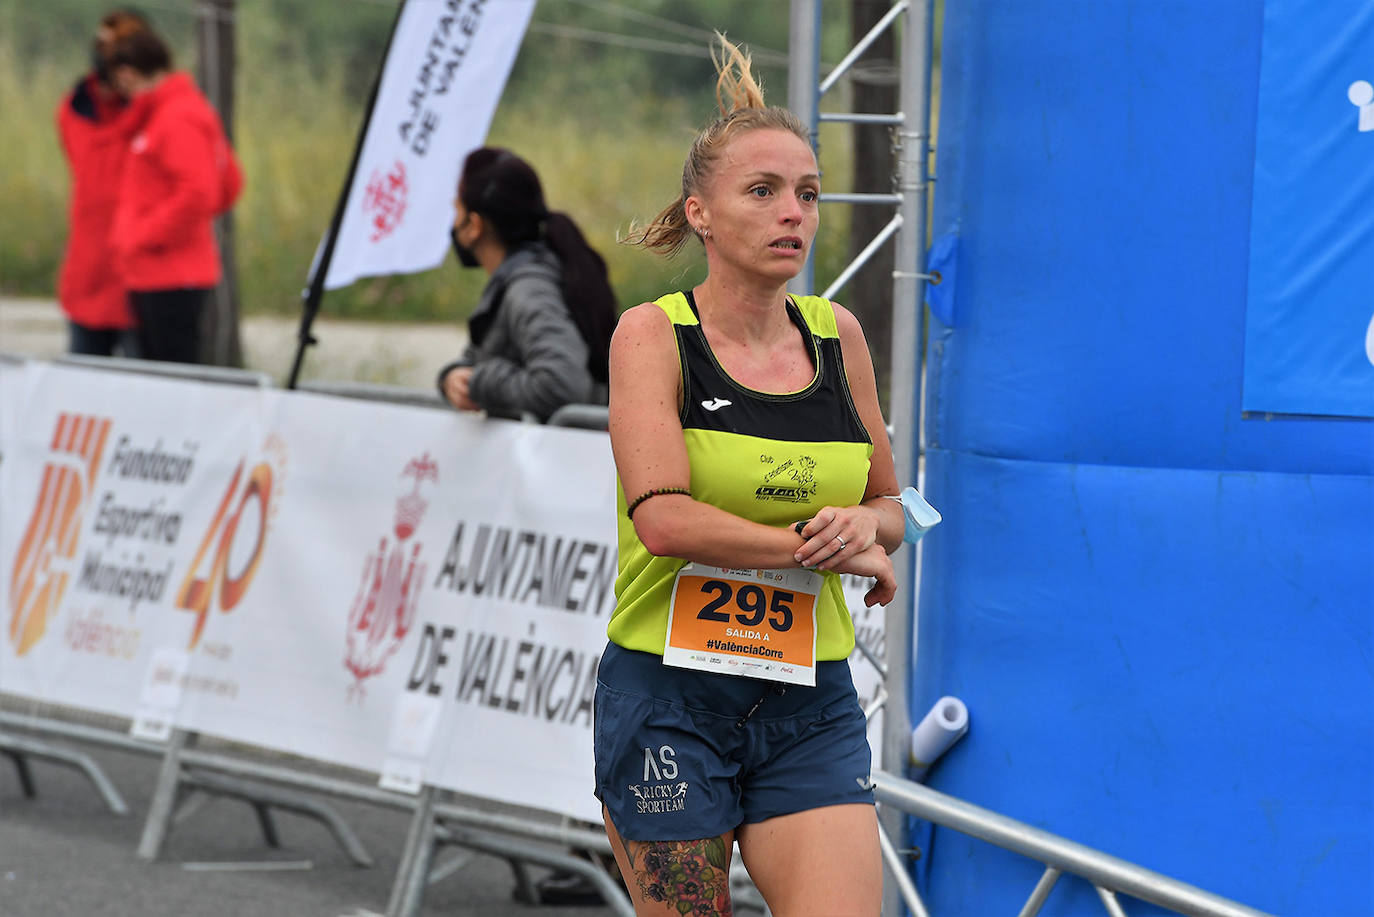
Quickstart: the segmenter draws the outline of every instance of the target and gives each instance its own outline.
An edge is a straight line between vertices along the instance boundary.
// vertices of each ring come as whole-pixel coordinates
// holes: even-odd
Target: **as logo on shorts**
[[[639,814],[654,814],[685,811],[689,782],[677,780],[679,773],[675,750],[670,745],[663,745],[656,750],[648,747],[644,748],[643,778],[641,784],[630,784],[626,787],[637,797],[636,810]]]

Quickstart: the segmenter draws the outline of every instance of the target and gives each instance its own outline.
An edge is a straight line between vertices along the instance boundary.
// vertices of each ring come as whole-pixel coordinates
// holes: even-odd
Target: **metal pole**
[[[378,93],[396,30],[405,11],[407,0],[401,0],[390,30],[365,109],[357,140],[321,253],[303,297],[302,315],[297,337],[297,347],[285,388],[294,390],[297,386],[307,348],[317,343],[311,332],[313,322],[319,311],[324,292],[324,283],[329,271],[338,235],[365,141],[370,127]]]
[[[198,73],[203,90],[220,116],[227,137],[232,145],[234,130],[234,86],[236,26],[235,10],[236,0],[199,0],[197,31],[199,52]],[[229,210],[214,219],[214,229],[223,267],[221,282],[215,286],[207,300],[205,313],[202,317],[203,342],[200,361],[219,366],[241,367],[243,363],[239,324],[239,296],[233,211]]]
[[[901,898],[905,902],[913,917],[931,917],[928,912],[907,870],[906,861],[896,849],[884,830],[879,827],[879,840],[883,859],[889,867]],[[883,913],[892,913],[885,908]]]
[[[433,785],[424,785],[417,796],[415,811],[409,826],[386,912],[386,917],[416,917],[419,913],[435,845],[434,835],[436,827],[434,813],[438,790]]]
[[[904,779],[882,772],[873,774],[876,798],[924,819],[1038,861],[1055,870],[1076,875],[1103,889],[1123,893],[1139,900],[1194,917],[1270,917],[1263,912],[1135,864]],[[1051,877],[1048,871],[1036,886],[1048,885]]]
[[[901,37],[899,103],[903,117],[897,153],[897,190],[903,200],[898,209],[902,220],[896,236],[894,264],[890,418],[895,430],[893,449],[895,466],[900,483],[915,483],[919,473],[921,364],[924,346],[922,317],[924,260],[927,217],[927,165],[931,82],[930,77],[933,16],[932,0],[913,0],[908,9]],[[904,774],[908,764],[911,724],[907,701],[910,676],[913,625],[917,604],[916,550],[907,551],[896,566],[898,598],[887,607],[886,626],[889,698],[883,724],[883,767]],[[882,811],[882,822],[900,850],[911,846],[904,813],[887,805]],[[901,914],[902,901],[895,884],[884,889],[884,913]]]
[[[175,729],[167,741],[152,799],[149,805],[137,852],[139,859],[152,861],[159,857],[169,829],[181,779],[181,755],[187,746],[188,734],[187,730]]]
[[[818,85],[820,58],[820,0],[791,0],[789,30],[789,83],[788,108],[801,119],[808,129],[813,150],[818,149],[819,97]],[[799,295],[812,294],[814,269],[814,245],[800,273],[788,285],[789,292]]]

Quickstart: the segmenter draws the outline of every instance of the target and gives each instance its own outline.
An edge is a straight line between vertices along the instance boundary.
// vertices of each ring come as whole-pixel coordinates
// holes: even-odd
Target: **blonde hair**
[[[686,198],[700,192],[711,175],[724,147],[738,135],[752,130],[771,129],[789,131],[811,147],[810,134],[801,119],[785,108],[765,105],[762,87],[752,74],[750,55],[717,32],[720,48],[711,47],[711,55],[717,71],[716,97],[720,116],[699,133],[690,148],[683,167],[680,196],[665,208],[646,226],[639,228],[632,226],[629,237],[624,241],[670,257],[678,253],[695,232],[685,215]]]

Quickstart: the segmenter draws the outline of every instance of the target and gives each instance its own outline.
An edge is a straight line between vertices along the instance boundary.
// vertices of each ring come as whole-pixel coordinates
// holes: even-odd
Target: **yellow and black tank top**
[[[690,466],[692,497],[758,523],[782,527],[811,517],[820,507],[857,505],[866,491],[872,442],[853,404],[846,377],[833,307],[827,299],[813,296],[788,299],[787,311],[809,348],[815,372],[812,381],[800,391],[778,394],[759,392],[735,382],[718,363],[703,332],[691,293],[677,292],[656,301],[673,323],[682,379],[683,400],[680,415]],[[627,515],[623,487],[617,485],[618,567],[615,608],[608,626],[609,640],[627,649],[663,654],[668,612],[674,578],[686,560],[652,555],[643,545]],[[838,574],[826,572],[817,605],[817,660],[845,659],[853,649],[854,633]]]

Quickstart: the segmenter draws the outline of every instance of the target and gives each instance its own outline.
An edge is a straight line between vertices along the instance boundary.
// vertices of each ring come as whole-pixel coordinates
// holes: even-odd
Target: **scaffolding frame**
[[[893,218],[821,294],[830,299],[886,243],[893,240],[894,254],[891,354],[890,427],[894,463],[899,481],[918,483],[920,471],[921,406],[919,399],[924,341],[923,303],[925,282],[932,277],[924,272],[929,180],[933,0],[898,0],[822,80],[820,76],[820,0],[791,0],[789,44],[789,105],[807,127],[815,148],[821,122],[884,124],[892,126],[896,158],[892,193],[822,193],[820,201],[893,208]],[[894,564],[899,598],[887,607],[885,622],[888,657],[883,670],[885,687],[882,754],[883,766],[901,771],[908,756],[912,724],[907,700],[920,552],[915,547]],[[898,43],[899,111],[889,115],[868,113],[819,113],[821,99],[884,32],[902,22]],[[894,838],[898,855],[910,848],[904,814],[894,806],[886,806],[879,812],[886,838]],[[788,287],[794,293],[810,293],[815,280],[812,258]],[[884,913],[898,914],[902,901],[899,888],[890,882],[884,889]]]

